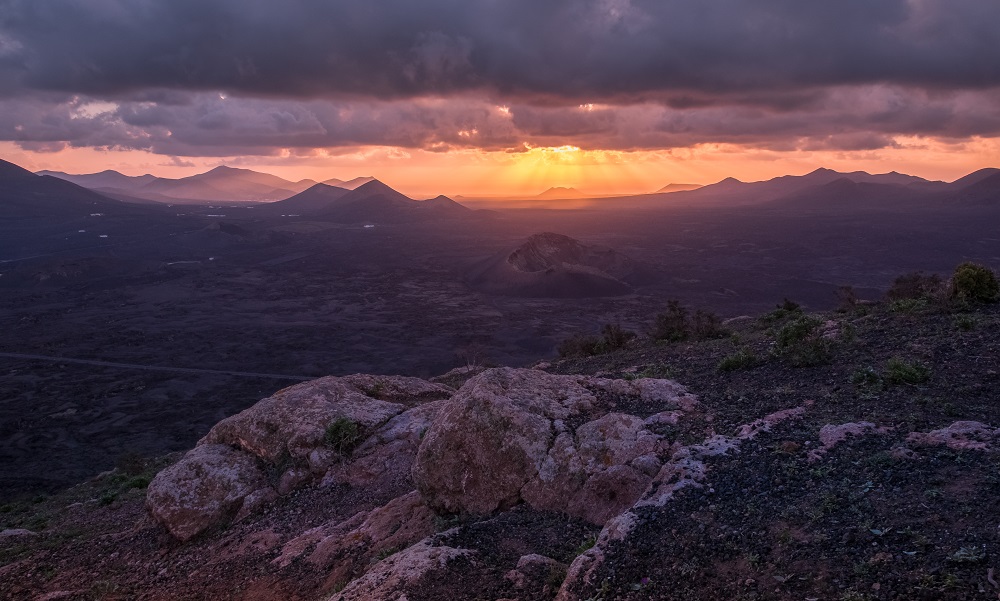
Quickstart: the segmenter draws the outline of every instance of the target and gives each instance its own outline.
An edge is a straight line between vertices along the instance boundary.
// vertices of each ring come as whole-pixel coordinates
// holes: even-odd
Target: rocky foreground
[[[728,338],[662,347],[638,342],[620,353],[528,369],[464,369],[433,382],[412,378],[356,375],[324,378],[287,388],[218,424],[187,454],[120,468],[52,498],[3,506],[7,528],[0,535],[0,596],[12,599],[561,599],[991,599],[1000,596],[1000,456],[995,311],[978,313],[970,329],[950,315],[876,309],[823,316],[814,335],[823,359],[797,368],[775,343],[776,328],[796,315],[736,321]],[[960,377],[926,369],[896,378],[895,367],[882,368],[882,346],[938,366],[963,356],[970,362]],[[668,376],[695,381],[687,388]]]

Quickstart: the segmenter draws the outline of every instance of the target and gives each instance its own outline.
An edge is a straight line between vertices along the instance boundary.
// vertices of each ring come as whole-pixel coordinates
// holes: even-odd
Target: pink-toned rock
[[[254,457],[225,445],[206,444],[197,447],[188,453],[177,463],[161,471],[148,486],[146,503],[153,517],[167,528],[173,536],[183,541],[193,537],[211,526],[240,514],[248,497],[255,501],[274,498],[276,494],[269,484]]]
[[[776,412],[748,424],[740,426],[737,432],[737,438],[743,440],[755,438],[761,432],[768,432],[776,425],[789,420],[799,418],[806,412],[806,406],[801,406]],[[807,405],[812,404],[809,401]]]
[[[344,382],[348,383],[367,396],[379,400],[411,406],[417,404],[448,398],[454,393],[454,389],[440,382],[433,382],[414,377],[361,374],[355,374],[339,378]]]
[[[637,523],[638,517],[634,512],[628,511],[613,518],[606,523],[594,545],[589,549],[575,558],[567,570],[567,574],[556,597],[556,601],[575,601],[579,597],[572,591],[576,586],[593,584],[593,574],[605,561],[605,551],[612,542],[623,540],[634,531]]]
[[[346,418],[367,429],[375,428],[406,409],[404,403],[381,400],[370,395],[412,402],[430,397],[445,398],[452,392],[446,387],[414,378],[365,376],[357,375],[342,378],[326,377],[289,387],[243,411],[216,424],[198,444],[225,444],[239,447],[250,453],[268,461],[275,461],[285,456],[295,459],[307,459],[313,451],[324,447],[324,437],[327,426],[339,418]]]
[[[426,574],[446,567],[449,561],[460,557],[474,555],[473,551],[443,546],[434,546],[431,539],[424,539],[418,543],[377,563],[363,576],[351,582],[341,591],[330,597],[328,601],[397,601],[405,598],[406,591],[413,589]]]
[[[327,572],[326,591],[342,585],[364,573],[377,557],[387,552],[404,549],[433,534],[434,530],[434,514],[423,503],[418,493],[413,491],[369,512],[361,512],[342,522],[327,524],[310,530],[287,542],[283,547],[281,555],[272,562],[280,567],[286,567],[298,558]]]
[[[486,514],[524,501],[538,509],[562,511],[600,524],[632,505],[648,485],[660,462],[656,456],[670,444],[646,429],[643,419],[629,414],[608,412],[610,405],[597,396],[621,399],[630,395],[642,404],[655,404],[664,408],[693,407],[697,401],[676,383],[656,380],[616,381],[588,377],[554,375],[535,370],[503,368],[488,371],[470,380],[446,404],[422,442],[412,471],[414,482],[432,508],[441,511]],[[567,424],[584,420],[590,418],[574,430]]]
[[[410,471],[423,437],[444,405],[444,400],[425,403],[394,417],[378,429],[353,451],[350,461],[333,465],[324,479],[324,485],[339,483],[357,487],[372,486],[382,490],[411,489]]]
[[[550,557],[537,554],[530,554],[520,557],[514,569],[509,571],[505,574],[505,579],[512,583],[515,589],[522,590],[530,587],[544,592],[545,587],[549,586],[547,581],[551,580],[553,575],[565,573],[567,566]]]
[[[851,436],[859,437],[871,433],[885,433],[889,429],[877,427],[873,422],[855,422],[836,425],[828,424],[822,427],[819,433],[820,447],[809,452],[807,461],[814,462],[821,459],[826,453]]]
[[[917,446],[945,446],[957,450],[996,450],[1000,440],[1000,429],[995,429],[979,422],[969,421],[958,421],[944,428],[925,433],[915,432],[908,435],[906,443]]]
[[[575,437],[566,432],[560,435],[536,475],[525,484],[521,493],[523,500],[538,509],[561,511],[600,524],[631,506],[648,486],[654,466],[658,469],[660,463],[656,456],[661,438],[646,430],[643,420],[631,415],[611,413],[577,428]],[[630,464],[637,461],[649,463],[644,469],[638,469]]]

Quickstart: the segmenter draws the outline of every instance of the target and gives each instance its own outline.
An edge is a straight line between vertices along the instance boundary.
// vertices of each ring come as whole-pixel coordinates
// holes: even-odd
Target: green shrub
[[[802,316],[783,326],[777,333],[776,339],[779,349],[787,349],[812,337],[816,336],[818,329],[822,322],[818,318],[807,316]]]
[[[690,325],[688,319],[688,310],[676,300],[669,300],[666,311],[657,315],[651,335],[652,339],[673,342],[685,341],[691,334]]]
[[[891,384],[917,384],[925,382],[930,378],[931,373],[928,367],[915,363],[909,363],[898,357],[893,357],[887,361],[884,376],[885,381]]]
[[[871,367],[863,367],[858,369],[852,374],[851,381],[854,386],[861,388],[876,388],[880,386],[882,382],[882,377],[876,370]]]
[[[859,302],[857,295],[853,287],[848,285],[840,286],[835,293],[838,300],[837,312],[844,313],[852,312],[857,309]]]
[[[891,301],[927,299],[937,296],[943,288],[943,280],[936,274],[925,274],[919,271],[902,275],[896,278],[885,296]]]
[[[636,333],[623,329],[619,324],[606,324],[602,329],[602,337],[600,342],[605,352],[622,348],[630,341],[636,337]]]
[[[727,333],[722,326],[721,319],[714,313],[698,309],[693,316],[692,329],[694,337],[699,340],[718,338],[724,337]]]
[[[345,417],[341,417],[329,424],[326,429],[324,439],[327,445],[333,448],[339,455],[348,455],[361,440],[361,432],[358,424],[354,421]]]
[[[990,303],[1000,301],[1000,283],[992,270],[984,266],[969,262],[961,264],[956,268],[951,281],[951,297],[961,302]]]
[[[727,356],[720,361],[717,367],[718,371],[724,372],[749,369],[757,365],[758,361],[757,357],[749,349],[741,349],[735,353]]]
[[[765,315],[762,319],[765,321],[779,321],[789,317],[802,315],[803,312],[801,306],[797,303],[786,298],[785,298],[782,303],[778,304],[775,310]]]
[[[661,340],[671,342],[679,342],[692,338],[699,340],[724,337],[727,333],[722,327],[720,318],[714,313],[700,309],[696,310],[692,317],[689,311],[676,300],[669,300],[667,306],[667,310],[657,315],[650,337],[656,340]]]
[[[813,367],[828,364],[832,358],[832,351],[830,341],[819,337],[812,337],[786,349],[784,354],[792,366],[797,367]]]
[[[820,336],[818,331],[822,321],[817,318],[803,315],[784,325],[776,334],[776,344],[779,354],[787,358],[794,367],[808,367],[822,365],[829,362],[832,355],[830,342]]]
[[[587,357],[609,352],[623,348],[630,341],[636,337],[635,333],[624,329],[618,324],[606,324],[602,329],[600,338],[592,336],[577,334],[565,340],[558,345],[557,351],[561,357]]]
[[[599,353],[600,341],[597,337],[578,334],[562,341],[557,347],[557,351],[560,357],[585,357],[595,355]]]
[[[908,298],[891,301],[889,308],[892,313],[914,313],[927,308],[929,304],[928,300],[925,298]]]
[[[956,328],[962,331],[970,331],[976,328],[977,323],[975,319],[968,315],[959,315],[954,320],[954,324]]]

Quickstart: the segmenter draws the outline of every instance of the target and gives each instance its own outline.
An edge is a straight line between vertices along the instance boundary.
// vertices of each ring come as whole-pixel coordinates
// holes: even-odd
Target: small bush
[[[888,300],[893,301],[923,299],[933,298],[939,294],[944,284],[941,278],[936,274],[925,274],[921,272],[912,272],[900,276],[895,279],[886,294]]]
[[[595,355],[599,353],[600,341],[597,337],[577,334],[561,342],[557,347],[557,351],[561,357],[585,357]]]
[[[664,313],[657,315],[650,337],[656,340],[662,340],[670,342],[678,342],[693,338],[697,340],[703,340],[724,337],[727,333],[722,327],[720,318],[714,313],[700,309],[696,310],[692,317],[689,311],[676,300],[670,300]]]
[[[622,348],[630,341],[637,336],[634,332],[623,329],[620,325],[614,324],[606,324],[602,329],[602,335],[601,344],[605,352]]]
[[[816,335],[818,329],[822,322],[817,318],[806,316],[802,316],[784,326],[778,331],[776,339],[779,349],[785,349],[802,342],[807,339]]]
[[[688,310],[676,300],[669,300],[666,311],[657,315],[651,335],[654,340],[663,340],[671,342],[677,342],[685,340],[690,336],[691,331],[688,319]]]
[[[852,312],[856,310],[858,306],[859,300],[853,287],[844,285],[838,288],[835,293],[838,300],[837,312],[844,313]]]
[[[822,323],[819,319],[808,316],[802,316],[784,325],[776,334],[776,344],[779,354],[785,356],[794,367],[809,367],[827,364],[831,358],[831,343],[819,335],[819,328]]]
[[[723,337],[728,333],[723,329],[721,319],[714,313],[698,309],[695,313],[693,318],[692,329],[694,337],[699,340],[718,338]]]
[[[961,302],[982,303],[992,303],[1000,300],[1000,283],[992,270],[984,266],[969,262],[961,264],[956,268],[951,280],[951,297]]]
[[[890,312],[897,313],[915,313],[927,308],[929,304],[927,298],[913,298],[909,299],[900,299],[891,302],[889,308]]]
[[[884,377],[885,381],[891,384],[917,384],[925,382],[930,378],[930,370],[925,366],[915,363],[909,363],[897,357],[893,357],[887,362]]]
[[[787,349],[785,355],[793,367],[813,367],[828,364],[832,358],[832,351],[830,341],[819,337],[812,337]]]
[[[774,310],[763,317],[764,321],[779,321],[792,316],[800,316],[803,312],[801,306],[797,303],[786,298],[785,298],[782,303],[778,304]]]
[[[742,349],[735,353],[727,356],[720,361],[717,367],[718,371],[726,372],[747,369],[749,369],[757,365],[758,361],[757,357],[749,349]]]
[[[959,315],[954,320],[954,324],[956,328],[962,331],[970,331],[976,328],[977,323],[975,319],[968,315]]]
[[[618,324],[607,324],[601,329],[601,338],[585,335],[575,335],[565,340],[557,346],[557,351],[561,357],[586,357],[605,353],[625,347],[627,343],[636,337],[635,333],[624,329]]]
[[[870,367],[859,368],[852,374],[851,381],[856,387],[863,388],[875,388],[880,387],[882,380],[881,375],[874,369]]]
[[[327,445],[333,448],[339,455],[348,455],[361,440],[361,432],[358,424],[349,418],[341,417],[332,422],[326,429],[324,439]]]

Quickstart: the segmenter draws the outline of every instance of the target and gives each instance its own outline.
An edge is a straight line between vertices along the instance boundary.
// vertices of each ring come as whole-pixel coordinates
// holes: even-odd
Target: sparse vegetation
[[[677,300],[668,300],[666,311],[657,315],[653,328],[650,334],[653,339],[670,342],[679,342],[687,339],[691,333],[688,310]]]
[[[776,334],[776,346],[777,354],[786,358],[794,367],[811,367],[825,364],[831,359],[831,342],[821,336],[819,331],[822,321],[814,317],[803,315],[784,325]]]
[[[793,316],[799,316],[804,314],[800,304],[785,298],[782,303],[778,304],[774,310],[762,317],[762,320],[766,322],[773,322],[780,321]]]
[[[887,383],[894,384],[918,384],[926,382],[930,377],[930,369],[925,366],[915,363],[908,362],[898,357],[894,357],[887,360],[884,378]]]
[[[589,336],[580,334],[576,334],[562,341],[556,349],[560,357],[585,357],[599,354],[600,344],[600,340],[595,336]]]
[[[348,455],[361,440],[361,429],[357,422],[345,417],[340,417],[329,424],[326,429],[324,439],[327,445],[331,447],[339,454],[344,456]]]
[[[757,365],[759,360],[751,350],[745,348],[723,358],[719,363],[717,369],[724,372],[749,369]]]
[[[601,345],[604,352],[615,350],[622,348],[630,341],[636,337],[636,333],[623,329],[619,324],[606,324],[602,329]]]
[[[835,293],[838,300],[837,312],[844,313],[852,312],[857,310],[859,306],[859,300],[853,286],[840,286]]]
[[[944,284],[943,280],[936,274],[928,274],[919,271],[908,273],[900,276],[895,279],[886,294],[887,299],[891,301],[930,299],[940,294]]]
[[[696,340],[704,340],[724,337],[727,333],[722,327],[721,320],[716,314],[699,308],[693,314],[677,300],[669,300],[666,311],[657,315],[649,337],[655,340],[674,342],[679,342],[692,338]]]
[[[959,302],[966,303],[992,303],[1000,300],[1000,284],[995,273],[990,269],[984,266],[969,262],[958,265],[951,279],[951,297]]]
[[[630,341],[636,337],[635,333],[624,329],[618,324],[606,324],[601,331],[601,337],[582,335],[575,335],[565,340],[558,346],[557,351],[561,357],[584,357],[597,355],[620,349],[626,346]]]

